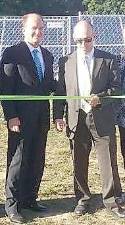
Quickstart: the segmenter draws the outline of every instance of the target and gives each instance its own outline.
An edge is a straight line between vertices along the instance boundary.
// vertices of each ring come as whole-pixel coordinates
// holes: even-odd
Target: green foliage
[[[87,12],[90,14],[125,14],[125,1],[121,0],[83,0],[82,2],[84,3],[87,9]]]
[[[18,15],[16,16],[22,15],[29,12],[35,12],[39,13],[43,15],[78,15],[78,11],[85,12],[89,14],[125,14],[125,1],[123,0],[0,0],[0,15],[11,16]]]

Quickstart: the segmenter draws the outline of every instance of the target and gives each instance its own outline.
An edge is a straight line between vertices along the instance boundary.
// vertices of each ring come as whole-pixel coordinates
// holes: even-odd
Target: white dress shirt
[[[91,81],[93,69],[94,61],[94,56],[93,58],[94,51],[94,47],[91,52],[85,55],[81,47],[77,48],[77,70],[78,78],[79,92],[80,96],[84,96],[88,97],[90,95],[91,87]],[[89,103],[83,98],[82,100],[81,98],[81,107],[87,114],[91,109],[91,107]]]
[[[90,53],[87,54],[83,56],[83,60],[85,58],[87,62],[88,67],[90,75],[90,78],[92,78],[93,67],[94,63],[94,48],[93,48]]]

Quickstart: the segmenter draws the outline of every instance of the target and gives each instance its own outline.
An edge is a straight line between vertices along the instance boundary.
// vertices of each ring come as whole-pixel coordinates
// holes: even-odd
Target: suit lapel
[[[65,80],[66,78],[66,84],[68,85],[67,90],[67,91],[70,90],[70,95],[78,95],[78,85],[77,70],[77,61],[76,52],[72,53],[74,54],[69,55],[68,62],[67,60],[65,71],[66,69],[66,75]]]
[[[94,62],[92,76],[92,81],[96,78],[101,68],[103,61],[102,55],[101,57],[100,54],[99,54],[97,49],[95,49],[94,52]]]
[[[21,58],[23,62],[23,63],[29,71],[30,76],[32,76],[33,80],[35,83],[39,83],[39,79],[37,77],[37,72],[35,64],[30,51],[28,47],[25,42],[21,42],[20,44],[21,52],[20,50],[21,54]]]
[[[22,60],[26,63],[24,64],[28,64],[29,65],[30,63],[30,66],[34,67],[34,62],[30,51],[28,47],[25,42],[23,42],[20,44],[21,52]]]
[[[65,66],[65,75],[66,91],[68,96],[79,96],[79,87],[78,83],[77,68],[77,55],[75,51],[73,54],[72,52],[72,54],[68,56],[68,58],[67,62]],[[80,106],[80,101],[81,103],[80,99],[76,99],[75,101],[73,100],[68,100],[68,104],[72,106],[74,111],[74,107],[76,110],[74,112],[76,118],[76,114],[77,116],[79,115],[75,113],[78,113],[78,110]]]
[[[46,56],[46,50],[45,52],[44,48],[40,47],[41,49],[42,54],[44,62],[45,68],[45,73],[46,75],[46,70],[48,62],[48,60]]]
[[[102,64],[103,60],[103,58],[98,58],[94,57],[94,62],[93,69],[92,78],[95,78],[98,74]]]

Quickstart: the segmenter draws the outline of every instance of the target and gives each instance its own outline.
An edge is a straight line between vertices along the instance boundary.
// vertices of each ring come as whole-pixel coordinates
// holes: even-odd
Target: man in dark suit
[[[121,152],[123,159],[123,165],[125,170],[125,99],[121,99],[120,98],[119,103],[117,108],[115,108],[116,114],[116,124],[118,125],[120,136],[120,142]],[[121,73],[121,83],[122,95],[125,95],[125,53],[123,52],[117,57],[118,59],[118,61]],[[123,35],[124,39],[125,41],[125,30],[124,32],[124,37]]]
[[[88,21],[83,20],[78,22],[75,27],[73,35],[74,39],[77,44],[77,50],[71,54],[60,59],[59,62],[59,72],[58,83],[56,93],[57,95],[80,96],[90,96],[90,99],[62,100],[54,101],[54,117],[57,129],[57,130],[62,131],[65,126],[63,119],[64,111],[66,116],[66,128],[67,134],[70,140],[70,146],[72,151],[74,164],[74,189],[77,202],[77,205],[74,212],[78,215],[85,214],[88,210],[88,205],[91,195],[88,185],[88,174],[89,156],[92,145],[92,140],[93,140],[97,154],[100,170],[102,182],[103,201],[106,208],[119,217],[125,218],[125,211],[118,202],[121,197],[122,191],[118,173],[116,151],[116,145],[115,128],[112,107],[112,103],[110,99],[106,99],[101,97],[113,95],[118,93],[120,83],[119,82],[117,74],[117,66],[115,60],[111,54],[97,49],[93,47],[94,38],[94,34],[92,26]]]
[[[125,170],[125,99],[119,99],[119,103],[117,108],[115,108],[116,116],[116,124],[118,125],[120,137],[120,142],[121,152],[123,159],[123,165]],[[121,81],[121,85],[122,95],[125,95],[125,50],[123,47],[121,54],[117,56],[118,63],[120,68]],[[122,32],[123,32],[123,38],[125,44],[125,26]]]
[[[7,119],[8,135],[7,170],[6,179],[6,198],[5,209],[7,214],[11,221],[20,223],[24,222],[24,219],[20,213],[20,208],[26,208],[38,211],[45,210],[44,206],[40,206],[36,201],[41,180],[43,173],[45,161],[45,151],[48,131],[50,127],[50,108],[48,100],[42,101],[27,101],[3,101],[2,104],[6,121]],[[22,16],[24,36],[24,41],[16,45],[6,48],[3,54],[1,66],[2,82],[3,95],[48,95],[52,92],[54,87],[53,68],[53,56],[49,51],[39,45],[43,38],[44,23],[40,15],[33,13]]]

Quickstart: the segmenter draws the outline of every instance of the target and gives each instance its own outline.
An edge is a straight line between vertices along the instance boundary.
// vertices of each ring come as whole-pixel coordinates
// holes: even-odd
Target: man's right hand
[[[56,119],[55,121],[56,129],[61,132],[61,130],[62,132],[65,126],[65,123],[63,119]]]
[[[20,132],[19,125],[20,127],[20,121],[18,117],[17,117],[10,119],[8,122],[8,126],[11,131],[16,132]]]

